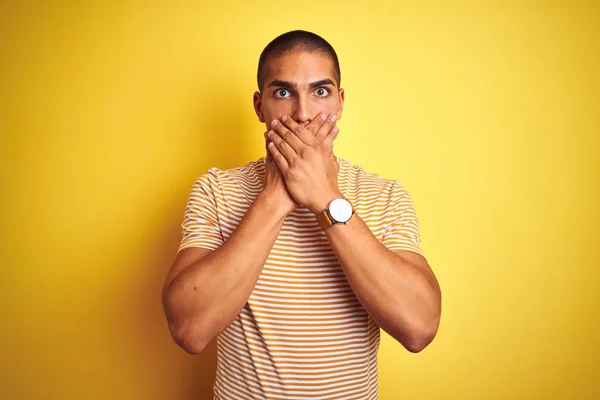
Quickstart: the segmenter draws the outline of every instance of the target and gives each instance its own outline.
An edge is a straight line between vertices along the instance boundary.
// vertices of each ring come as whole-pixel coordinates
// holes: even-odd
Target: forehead
[[[264,85],[268,86],[271,81],[278,80],[294,83],[300,86],[309,84],[324,79],[330,79],[334,82],[337,82],[334,75],[334,67],[331,58],[318,52],[303,52],[291,51],[277,57],[270,57],[266,62]]]

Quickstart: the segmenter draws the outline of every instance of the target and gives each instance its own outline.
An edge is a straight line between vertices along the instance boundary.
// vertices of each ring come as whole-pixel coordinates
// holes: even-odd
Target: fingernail
[[[286,116],[284,116],[281,118],[283,122],[287,121],[288,117]]]
[[[332,132],[337,133],[339,130],[340,129],[336,126],[332,128]]]
[[[326,120],[327,116],[326,114],[322,113],[321,115],[321,119],[324,121]]]
[[[334,114],[330,116],[331,121],[335,122],[337,120],[337,116]]]
[[[269,137],[273,135],[274,134],[274,130],[273,132],[272,130],[268,132],[268,135]]]
[[[277,125],[279,122],[276,118],[275,120],[273,120],[271,124],[273,127]]]

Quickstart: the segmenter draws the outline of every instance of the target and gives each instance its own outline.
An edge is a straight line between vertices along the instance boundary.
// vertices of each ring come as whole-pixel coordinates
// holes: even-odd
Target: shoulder
[[[378,174],[367,171],[363,166],[354,164],[347,160],[340,159],[340,180],[344,183],[346,187],[356,192],[367,192],[377,194],[380,198],[386,195],[395,197],[402,196],[407,194],[405,189],[397,179],[392,179],[386,178]]]
[[[251,161],[241,166],[228,169],[223,169],[216,167],[209,168],[206,173],[197,178],[194,187],[209,189],[213,191],[220,191],[223,186],[235,184],[246,184],[259,181],[265,168],[264,157],[262,157],[257,160]]]

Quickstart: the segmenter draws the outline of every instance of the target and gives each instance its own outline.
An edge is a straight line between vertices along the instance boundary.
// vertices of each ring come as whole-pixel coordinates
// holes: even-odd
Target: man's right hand
[[[273,159],[271,153],[267,148],[266,167],[263,190],[260,194],[273,203],[273,206],[280,210],[286,216],[299,206],[293,199],[289,193],[280,170],[276,163]],[[336,133],[332,131],[336,124],[329,119],[326,114],[318,114],[306,127],[318,141],[329,148],[329,153],[333,158],[333,141],[339,133],[339,129]],[[268,145],[270,141],[267,136],[268,132],[264,132],[267,147]]]
[[[267,154],[266,161],[266,166],[263,189],[261,193],[268,201],[272,202],[273,207],[277,210],[281,210],[282,214],[286,215],[292,212],[298,206],[292,198],[287,189],[282,175],[276,163],[270,154]]]

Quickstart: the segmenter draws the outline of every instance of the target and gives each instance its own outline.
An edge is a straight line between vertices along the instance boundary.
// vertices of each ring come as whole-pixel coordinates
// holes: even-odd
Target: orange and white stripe
[[[377,354],[380,342],[379,327],[375,324],[355,297],[340,265],[314,215],[305,208],[299,208],[287,216],[248,302],[236,318],[217,338],[217,371],[214,386],[215,399],[376,399],[378,395]],[[195,182],[190,193],[182,226],[182,240],[178,251],[188,247],[200,247],[215,250],[228,239],[262,189],[265,165],[264,157],[240,167],[224,171],[212,168]],[[338,181],[339,190],[355,207],[357,212],[377,238],[390,250],[409,250],[422,255],[416,214],[410,197],[398,181],[384,179],[337,157],[340,167]]]

